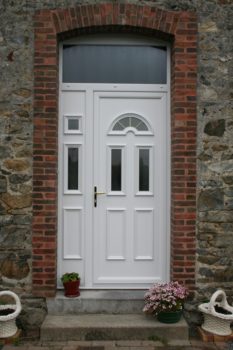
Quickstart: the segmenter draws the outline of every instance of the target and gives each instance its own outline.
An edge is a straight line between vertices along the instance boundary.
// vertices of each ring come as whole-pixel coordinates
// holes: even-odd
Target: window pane
[[[166,84],[167,80],[166,72],[167,68],[167,54],[166,47],[153,46],[125,45],[63,45],[63,82],[68,83],[117,83],[140,84]]]
[[[121,175],[122,161],[121,156],[122,152],[121,149],[112,149],[111,152],[111,191],[121,191],[121,180],[122,182]]]
[[[149,149],[140,149],[139,152],[139,191],[149,191]]]
[[[113,130],[116,131],[120,131],[124,130],[125,127],[119,122],[118,122],[114,125]]]
[[[72,118],[68,119],[68,130],[79,130],[79,120],[77,119],[70,119]]]
[[[78,179],[79,159],[79,150],[76,146],[76,148],[70,148],[72,147],[68,148],[68,190],[78,190]]]
[[[148,131],[148,128],[145,123],[141,122],[137,127],[137,130],[140,131]]]
[[[130,123],[130,118],[129,117],[125,117],[121,119],[120,120],[121,126],[122,124],[125,128],[128,127],[129,127]]]
[[[148,131],[148,128],[144,122],[138,118],[133,116],[129,116],[125,117],[122,117],[113,127],[113,131],[121,131],[127,128],[128,127],[134,128],[139,131]]]
[[[138,126],[141,122],[141,120],[135,117],[131,117],[130,124],[131,127],[136,127],[134,128],[138,129]]]

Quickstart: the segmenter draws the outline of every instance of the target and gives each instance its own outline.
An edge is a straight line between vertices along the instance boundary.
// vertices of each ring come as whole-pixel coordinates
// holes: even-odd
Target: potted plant
[[[152,314],[157,317],[160,322],[167,323],[174,323],[179,321],[182,314],[183,304],[188,295],[188,290],[177,282],[171,282],[167,283],[158,283],[154,284],[144,296],[145,304],[143,311],[146,313]]]
[[[80,284],[80,278],[79,274],[75,272],[70,272],[72,273],[66,273],[62,275],[61,280],[63,284],[65,291],[65,296],[68,297],[78,297],[80,294],[79,288]]]

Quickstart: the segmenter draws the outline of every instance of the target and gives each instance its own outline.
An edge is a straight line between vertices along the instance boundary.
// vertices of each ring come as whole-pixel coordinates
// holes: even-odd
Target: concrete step
[[[105,314],[93,314],[71,315],[47,315],[47,316],[41,328],[41,341],[52,341],[83,340],[87,341],[94,340],[158,340],[164,343],[178,340],[181,341],[188,341],[188,327],[186,321],[183,319],[174,324],[165,324],[158,322],[155,318],[147,316],[141,313],[142,314],[119,314],[115,315]]]
[[[74,298],[69,298],[65,297],[63,291],[58,292],[55,298],[48,298],[47,301],[48,313],[52,315],[69,314],[76,314],[85,313],[92,314],[97,313],[120,314],[128,314],[141,313],[143,308],[144,304],[143,298],[146,290],[93,290],[89,291],[84,289],[81,293],[80,297]]]

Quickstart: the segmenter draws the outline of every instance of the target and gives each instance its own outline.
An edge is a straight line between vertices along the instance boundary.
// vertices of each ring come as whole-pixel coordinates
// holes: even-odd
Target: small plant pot
[[[80,280],[76,280],[78,281],[74,281],[64,282],[63,284],[65,292],[65,296],[68,297],[72,298],[80,296],[80,292],[79,288],[80,284]]]
[[[182,310],[178,310],[180,311],[164,311],[160,312],[157,316],[158,321],[169,324],[172,323],[176,323],[180,321],[182,314]]]

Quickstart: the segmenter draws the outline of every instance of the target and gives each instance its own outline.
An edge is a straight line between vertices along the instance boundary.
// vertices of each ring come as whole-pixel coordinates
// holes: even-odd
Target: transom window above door
[[[134,37],[127,40],[127,34],[120,36],[121,40],[115,41],[111,35],[107,35],[109,40],[103,40],[97,34],[94,40],[89,39],[73,43],[72,41],[63,43],[62,52],[62,83],[102,83],[137,84],[167,84],[167,46],[162,43],[157,43],[150,41],[143,41]]]

